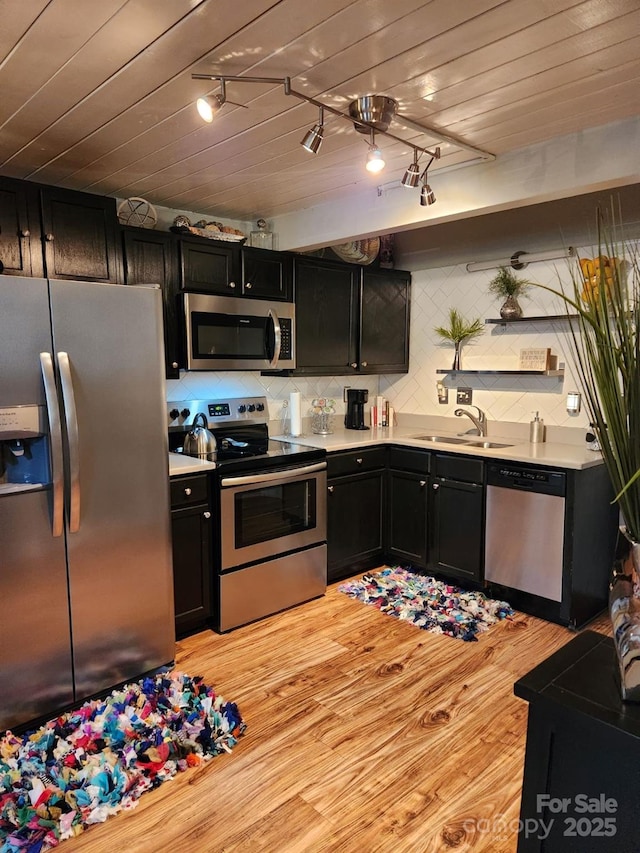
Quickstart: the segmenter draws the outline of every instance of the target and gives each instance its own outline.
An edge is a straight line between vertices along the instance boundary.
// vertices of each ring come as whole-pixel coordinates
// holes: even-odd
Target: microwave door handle
[[[280,358],[281,346],[281,328],[279,318],[273,309],[269,309],[268,314],[269,317],[273,323],[274,329],[274,352],[273,357],[270,362],[270,367],[276,367]]]
[[[68,442],[69,482],[69,533],[76,533],[80,527],[80,474],[78,424],[71,368],[68,353],[59,351],[57,354]]]
[[[52,499],[52,537],[61,537],[63,530],[64,506],[63,477],[63,455],[62,432],[56,386],[52,355],[48,352],[40,352],[40,361],[50,433],[51,461]]]

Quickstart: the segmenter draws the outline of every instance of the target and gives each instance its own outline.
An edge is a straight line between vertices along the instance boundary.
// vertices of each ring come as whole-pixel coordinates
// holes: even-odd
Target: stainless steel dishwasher
[[[557,602],[562,601],[562,594],[566,477],[565,473],[552,469],[534,468],[503,463],[488,465],[487,480],[485,555],[485,579],[515,590],[519,590]]]

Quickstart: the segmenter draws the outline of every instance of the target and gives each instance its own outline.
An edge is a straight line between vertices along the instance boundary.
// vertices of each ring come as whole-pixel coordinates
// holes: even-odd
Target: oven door
[[[221,570],[225,571],[239,566],[272,558],[279,555],[326,541],[326,461],[305,466],[240,476],[223,477],[220,482],[221,520]]]
[[[293,350],[294,334],[294,305],[289,303],[273,303],[257,300],[220,297],[202,294],[184,293],[184,308],[186,339],[186,365],[188,370],[237,369],[245,370],[254,369],[292,368],[296,365]]]

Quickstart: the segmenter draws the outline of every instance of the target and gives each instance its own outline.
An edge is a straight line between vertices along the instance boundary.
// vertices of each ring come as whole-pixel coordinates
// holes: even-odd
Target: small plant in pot
[[[454,344],[455,348],[455,352],[452,370],[456,371],[461,369],[460,355],[462,344],[478,336],[484,332],[484,325],[479,317],[472,321],[468,321],[454,308],[449,309],[449,325],[445,327],[441,326],[435,328],[435,332],[444,339]]]
[[[528,289],[533,283],[525,279],[520,278],[516,276],[512,269],[502,266],[489,284],[489,292],[505,300],[500,310],[500,316],[504,319],[520,319],[523,315],[523,311],[518,301],[518,297],[525,296]]]

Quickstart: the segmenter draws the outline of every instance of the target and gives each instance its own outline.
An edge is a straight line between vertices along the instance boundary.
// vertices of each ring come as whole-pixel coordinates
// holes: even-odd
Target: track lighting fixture
[[[367,156],[366,167],[367,171],[376,174],[383,170],[386,164],[380,148],[375,144],[375,131],[371,129],[369,148]]]
[[[319,109],[319,117],[318,121],[305,135],[301,143],[302,147],[309,152],[314,154],[318,153],[322,143],[324,135],[324,109],[321,105]]]
[[[413,161],[406,170],[401,181],[402,185],[409,188],[414,188],[418,186],[420,178],[420,172],[418,162],[418,153],[416,149],[414,149],[414,157]]]
[[[427,170],[433,161],[440,158],[440,147],[431,150],[414,145],[390,132],[388,127],[396,112],[397,102],[385,96],[369,95],[358,98],[350,104],[348,114],[293,89],[289,77],[279,78],[205,74],[191,74],[193,80],[216,80],[220,82],[220,94],[198,98],[197,105],[198,111],[204,120],[209,122],[225,103],[236,103],[226,99],[226,82],[281,84],[285,95],[295,97],[302,101],[315,105],[319,110],[319,120],[305,135],[300,144],[310,153],[317,154],[324,139],[324,116],[325,112],[350,122],[358,133],[370,133],[370,139],[366,165],[368,172],[379,173],[386,165],[381,149],[376,144],[375,134],[382,135],[413,149],[413,161],[406,170],[401,182],[404,187],[416,188],[422,180],[420,202],[423,206],[435,203],[435,195],[427,183]],[[425,171],[420,175],[418,161],[424,153],[431,158]],[[493,155],[467,145],[466,148],[479,154],[481,159],[492,159]],[[436,135],[436,131],[425,127],[423,131]]]

